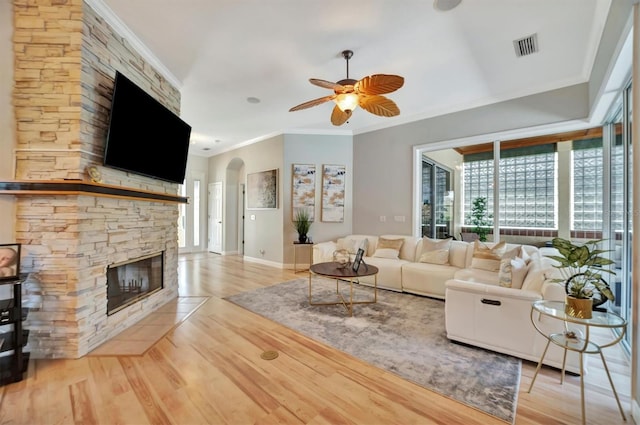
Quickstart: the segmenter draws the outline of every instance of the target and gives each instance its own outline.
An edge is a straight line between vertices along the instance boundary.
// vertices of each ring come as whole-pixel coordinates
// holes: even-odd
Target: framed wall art
[[[278,209],[278,170],[274,169],[265,171],[247,174],[246,197],[247,195],[247,209]]]
[[[15,244],[0,244],[0,280],[11,280],[18,279],[20,272],[20,252],[21,244],[13,243]]]
[[[322,201],[321,220],[324,222],[344,222],[344,217],[345,183],[346,166],[342,165],[323,165],[322,186]]]
[[[312,222],[315,218],[315,199],[316,177],[316,166],[312,164],[292,164],[292,220],[300,210],[305,208]]]

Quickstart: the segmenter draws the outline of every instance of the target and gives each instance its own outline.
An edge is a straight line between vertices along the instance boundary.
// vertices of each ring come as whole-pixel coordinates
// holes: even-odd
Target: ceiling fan
[[[312,78],[308,81],[317,86],[333,90],[334,94],[309,101],[291,108],[289,112],[309,108],[332,100],[336,103],[331,116],[332,125],[339,126],[345,123],[351,116],[353,111],[358,105],[367,111],[379,116],[390,117],[399,115],[400,111],[397,105],[391,100],[381,95],[392,92],[402,87],[404,83],[404,78],[396,75],[376,74],[365,77],[359,80],[349,79],[349,59],[354,55],[352,50],[343,50],[342,55],[346,61],[346,78],[335,83],[329,81]]]

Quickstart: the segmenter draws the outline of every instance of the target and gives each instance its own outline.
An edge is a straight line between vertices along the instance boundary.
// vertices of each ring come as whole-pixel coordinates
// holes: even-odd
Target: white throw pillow
[[[422,250],[419,262],[444,265],[449,264],[449,254],[452,238],[442,239],[431,239],[425,237],[422,241]]]
[[[500,268],[500,262],[502,257],[506,251],[506,242],[502,241],[490,248],[485,244],[477,240],[474,243],[474,250],[471,264],[471,268],[484,270],[498,272]]]
[[[368,244],[368,240],[366,237],[358,238],[348,237],[344,237],[346,238],[341,238],[337,240],[337,248],[347,250],[351,254],[356,254],[359,248],[361,248],[365,251],[365,255],[367,254]]]
[[[511,273],[512,277],[511,280],[512,284],[512,288],[518,289],[522,288],[523,283],[528,271],[527,262],[523,258],[517,257],[510,261],[511,265]]]

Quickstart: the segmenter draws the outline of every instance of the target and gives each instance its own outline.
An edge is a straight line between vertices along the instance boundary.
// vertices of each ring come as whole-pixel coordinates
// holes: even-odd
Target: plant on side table
[[[298,241],[301,243],[307,243],[307,237],[312,221],[311,223],[310,217],[308,211],[304,208],[300,208],[296,210],[294,218],[294,226],[298,234]]]
[[[614,263],[612,260],[601,255],[610,251],[597,248],[598,244],[605,240],[591,240],[579,245],[575,244],[568,240],[561,238],[553,238],[552,245],[561,255],[546,255],[561,264],[553,266],[559,269],[562,277],[552,281],[564,283],[567,296],[565,311],[569,315],[580,318],[591,318],[593,307],[602,304],[608,300],[614,301],[615,297],[608,284],[602,277],[602,273],[607,273],[615,275],[614,271],[604,267]]]

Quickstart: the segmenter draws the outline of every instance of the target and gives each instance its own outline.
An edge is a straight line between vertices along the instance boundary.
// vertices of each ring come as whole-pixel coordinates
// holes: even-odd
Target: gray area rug
[[[308,302],[308,279],[299,279],[227,297],[226,299],[249,310],[317,340],[422,386],[510,423],[514,422],[522,361],[516,358],[482,349],[451,342],[446,337],[444,321],[444,302],[424,297],[378,289],[378,303],[355,305],[352,318],[342,305],[328,306],[310,306]],[[335,281],[313,277],[313,302],[336,300]],[[374,289],[356,284],[356,299],[372,299]],[[348,297],[348,283],[340,283],[340,291]]]

